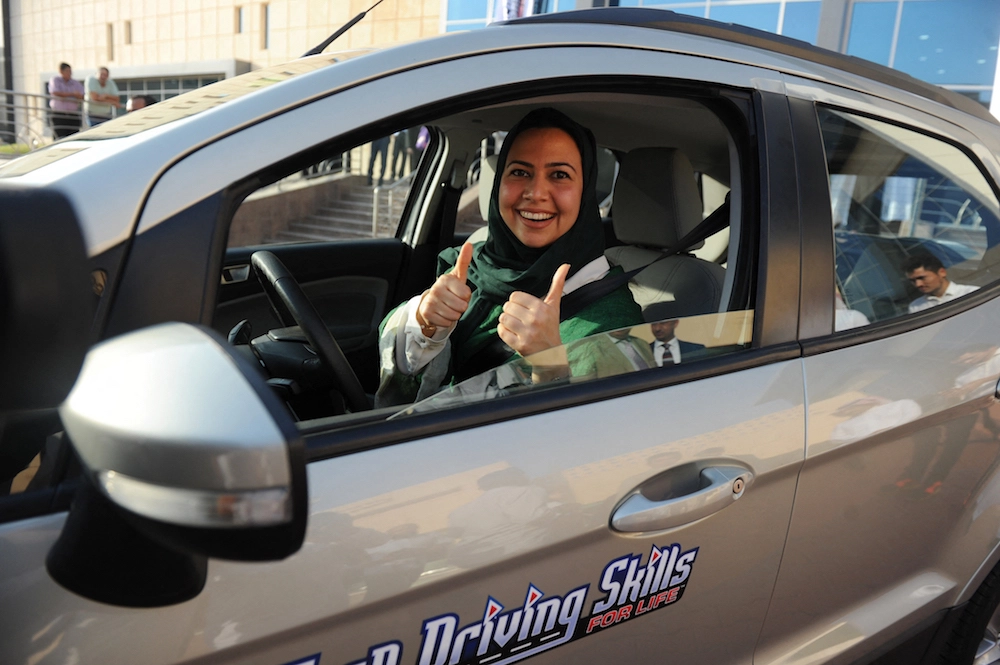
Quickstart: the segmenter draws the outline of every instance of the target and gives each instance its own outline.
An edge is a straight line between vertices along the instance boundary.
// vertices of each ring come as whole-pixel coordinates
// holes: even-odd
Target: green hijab
[[[596,189],[597,172],[596,143],[591,131],[553,108],[541,108],[527,114],[507,134],[499,156],[490,199],[488,219],[489,239],[475,249],[466,280],[473,293],[468,308],[459,321],[450,338],[459,363],[477,352],[480,348],[465,348],[467,343],[496,308],[506,302],[514,291],[524,291],[542,299],[548,291],[554,274],[560,265],[570,263],[569,276],[603,254],[605,247]],[[583,192],[578,218],[571,228],[553,243],[543,248],[531,248],[520,242],[501,217],[499,206],[499,190],[509,152],[518,135],[527,130],[538,128],[558,128],[570,135],[580,150],[583,173]],[[446,271],[457,262],[458,247],[441,252],[439,273]],[[481,347],[490,342],[477,336],[475,347]]]

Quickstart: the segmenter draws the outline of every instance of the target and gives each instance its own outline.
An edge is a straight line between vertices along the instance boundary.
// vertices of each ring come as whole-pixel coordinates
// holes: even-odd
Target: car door
[[[728,268],[756,285],[748,308],[706,315],[705,330],[749,330],[741,350],[693,363],[385,420],[385,413],[362,414],[304,425],[309,457],[310,524],[303,549],[283,562],[256,564],[211,561],[203,593],[181,605],[145,610],[111,608],[69,594],[45,575],[42,562],[65,517],[59,514],[0,527],[0,558],[28,563],[0,573],[0,621],[11,638],[0,645],[3,662],[113,661],[283,663],[421,663],[510,662],[532,657],[538,662],[668,659],[683,662],[750,663],[777,574],[802,457],[805,422],[802,367],[795,341],[800,271],[796,194],[782,185],[793,176],[787,110],[782,96],[746,89],[753,106],[753,147],[738,168],[747,176],[734,208],[742,218],[742,264]],[[322,127],[332,138],[355,130],[357,121],[333,112],[336,108],[364,108],[386,116],[445,97],[495,91],[536,71],[534,94],[549,93],[550,76],[678,76],[732,86],[751,81],[768,90],[769,72],[700,58],[636,50],[623,59],[615,49],[555,48],[549,55],[560,68],[539,76],[534,50],[503,52],[446,62],[377,80],[274,117],[198,151],[166,173],[152,190],[135,242],[169,232],[190,213],[173,209],[178,190],[210,209],[226,187],[269,165],[268,152],[279,141],[289,153],[318,139],[301,128]],[[210,237],[201,285],[168,270],[148,274],[153,295],[171,285],[187,316],[207,323],[220,264],[222,234],[215,228],[201,231]],[[628,500],[640,494],[655,505],[633,515]]]
[[[848,104],[829,88],[814,86],[811,99],[792,100],[802,188],[810,191],[811,210],[803,218],[812,249],[813,286],[804,288],[800,329],[803,338],[808,421],[806,459],[799,481],[788,542],[756,662],[850,662],[874,650],[885,651],[931,626],[906,662],[918,660],[944,610],[967,599],[993,565],[991,554],[998,544],[995,490],[1000,448],[997,437],[997,306],[991,266],[998,212],[994,163],[989,170],[963,148],[975,140],[955,125],[886,103]],[[939,257],[952,281],[976,287],[975,294],[917,313],[908,313],[908,304],[921,296],[907,281],[906,258]]]

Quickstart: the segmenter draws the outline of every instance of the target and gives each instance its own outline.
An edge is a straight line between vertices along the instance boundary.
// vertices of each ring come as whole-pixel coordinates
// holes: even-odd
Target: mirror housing
[[[87,472],[83,489],[74,501],[66,526],[46,561],[51,575],[66,588],[104,602],[136,606],[171,604],[195,596],[203,587],[206,556],[245,561],[279,560],[296,552],[303,542],[308,512],[304,444],[289,413],[257,370],[213,331],[189,324],[168,323],[130,333],[97,345],[87,354],[80,376],[59,412],[66,430]],[[158,566],[149,566],[149,590],[143,586],[143,568],[151,546],[165,550]],[[163,585],[164,568],[175,580]],[[117,579],[131,578],[126,589]],[[131,570],[128,576],[121,575],[123,565]]]

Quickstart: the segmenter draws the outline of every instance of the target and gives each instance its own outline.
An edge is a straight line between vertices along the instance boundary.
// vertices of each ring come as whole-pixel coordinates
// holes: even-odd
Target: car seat
[[[675,249],[677,243],[702,222],[702,203],[692,165],[686,155],[673,148],[647,147],[632,150],[622,158],[612,211],[615,234],[624,245],[607,249],[605,254],[612,266],[620,266],[627,271],[649,265],[630,280],[629,285],[635,300],[644,311],[653,304],[662,303],[657,309],[658,315],[673,318],[718,312],[726,272],[722,266],[684,253],[701,244],[680,248],[680,253],[663,258],[668,251]]]

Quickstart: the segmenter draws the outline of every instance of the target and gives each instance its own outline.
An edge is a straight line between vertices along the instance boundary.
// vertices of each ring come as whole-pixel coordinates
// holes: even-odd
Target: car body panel
[[[652,545],[697,551],[686,588],[675,603],[605,628],[536,658],[538,662],[562,662],[583,656],[614,659],[626,642],[634,657],[651,658],[662,652],[664,638],[681,663],[709,654],[714,663],[749,663],[780,559],[803,448],[804,419],[800,362],[794,360],[580,407],[330,459],[309,464],[310,518],[304,549],[283,562],[262,565],[211,561],[206,589],[197,598],[175,607],[139,611],[108,607],[79,598],[55,584],[41,566],[47,547],[58,534],[61,516],[39,519],[34,529],[0,529],[0,558],[26,560],[25,540],[37,557],[35,568],[3,568],[0,587],[12,601],[0,605],[0,620],[8,635],[37,635],[35,641],[4,640],[0,648],[2,662],[101,662],[112,657],[155,665],[215,654],[212,662],[281,663],[322,651],[323,662],[344,663],[363,658],[370,646],[399,639],[406,661],[416,662],[423,620],[455,612],[463,625],[480,620],[489,596],[509,609],[521,606],[530,583],[551,598],[590,585],[582,611],[585,618],[605,593],[598,588],[605,565],[627,554],[641,555],[646,566]],[[694,462],[717,464],[727,460],[750,468],[756,477],[744,496],[719,512],[668,532],[617,535],[606,527],[614,507],[628,493],[661,472]],[[724,416],[692,422],[680,417],[720,394],[734,395]],[[712,639],[718,621],[730,626],[726,642]],[[548,446],[536,446],[536,431],[552,432]],[[45,608],[62,607],[57,625]],[[577,638],[587,629],[585,620],[575,629]]]
[[[823,662],[849,662],[860,655],[856,645],[874,636],[881,640],[895,637],[944,608],[966,601],[971,592],[966,583],[1000,543],[996,517],[1000,508],[1000,447],[996,435],[1000,407],[995,397],[1000,371],[995,323],[1000,305],[996,300],[912,332],[804,358],[808,402],[808,455],[799,480],[793,518],[772,609],[762,636],[761,663],[818,663],[804,645],[822,643]]]

